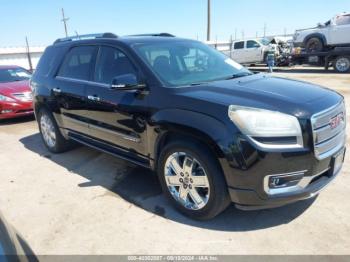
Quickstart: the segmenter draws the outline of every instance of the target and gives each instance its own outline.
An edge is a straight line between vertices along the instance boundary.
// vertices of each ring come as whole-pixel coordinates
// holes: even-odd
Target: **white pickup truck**
[[[246,40],[236,41],[232,43],[230,54],[225,53],[230,56],[232,59],[241,64],[248,64],[265,63],[267,52],[271,50],[277,52],[277,45],[269,43],[271,42],[267,39],[248,39]]]
[[[319,23],[317,27],[308,29],[298,30],[295,33],[293,40],[295,47],[300,47],[304,48],[309,52],[322,51],[335,47],[350,47],[350,13],[343,13],[338,15],[337,15],[327,22],[323,24]]]

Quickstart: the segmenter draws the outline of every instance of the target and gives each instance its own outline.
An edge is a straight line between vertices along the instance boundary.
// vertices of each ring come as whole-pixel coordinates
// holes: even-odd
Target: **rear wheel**
[[[306,44],[306,48],[307,52],[311,52],[322,51],[324,48],[323,41],[318,38],[312,38],[308,40]]]
[[[229,205],[230,201],[225,180],[221,170],[208,148],[196,143],[187,141],[176,141],[167,145],[161,153],[158,168],[158,176],[164,193],[181,213],[195,219],[204,220],[213,218],[225,209]]]
[[[72,142],[64,138],[61,133],[53,116],[51,112],[45,108],[43,108],[39,111],[38,116],[38,122],[41,135],[45,145],[48,149],[51,152],[55,153],[59,153],[64,152],[68,150],[72,144]]]
[[[337,72],[341,73],[345,73],[350,72],[350,57],[344,56],[339,56],[334,62],[334,68]]]

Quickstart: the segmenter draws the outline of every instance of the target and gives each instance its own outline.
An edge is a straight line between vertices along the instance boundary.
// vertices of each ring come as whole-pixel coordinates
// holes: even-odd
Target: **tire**
[[[157,170],[158,177],[163,190],[164,194],[181,213],[193,219],[200,220],[207,220],[213,218],[226,209],[231,202],[229,196],[226,183],[220,167],[211,151],[201,144],[195,142],[183,140],[169,143],[165,146],[160,155]],[[193,168],[188,174],[185,163],[191,164]],[[198,199],[198,195],[203,202],[193,200]],[[182,198],[180,198],[180,192],[184,193]],[[177,168],[178,172],[173,172]],[[174,160],[178,165],[174,164]]]
[[[53,153],[61,153],[66,151],[70,149],[73,144],[72,142],[64,138],[61,133],[54,118],[52,114],[48,109],[45,108],[41,108],[38,114],[38,123],[41,136],[44,143],[48,150]]]
[[[321,39],[320,39],[316,37],[309,39],[306,43],[305,47],[307,52],[315,52],[322,51],[324,49],[324,45]]]
[[[333,66],[336,72],[341,73],[346,73],[350,72],[350,57],[348,56],[341,56],[337,57],[333,64]]]

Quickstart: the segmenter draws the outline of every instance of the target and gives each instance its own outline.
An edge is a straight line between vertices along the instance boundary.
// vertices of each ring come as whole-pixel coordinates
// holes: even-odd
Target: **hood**
[[[339,94],[331,90],[315,85],[304,82],[269,76],[264,74],[258,74],[232,80],[212,82],[204,85],[194,87],[184,88],[180,91],[181,95],[223,105],[228,108],[229,104],[254,107],[283,112],[294,115],[298,117],[309,117],[310,115],[323,110],[339,102],[342,98]]]
[[[11,96],[14,93],[31,92],[31,90],[29,84],[29,80],[23,80],[25,81],[20,81],[10,82],[0,83],[0,93],[7,96]]]

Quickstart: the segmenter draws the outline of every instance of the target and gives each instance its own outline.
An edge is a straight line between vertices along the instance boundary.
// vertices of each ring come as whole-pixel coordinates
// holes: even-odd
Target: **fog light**
[[[9,113],[13,112],[13,110],[2,110],[1,112],[2,114]]]
[[[297,185],[303,177],[304,175],[304,173],[296,173],[294,174],[282,175],[270,176],[268,181],[268,185],[270,189],[283,188],[287,187],[291,187]]]

